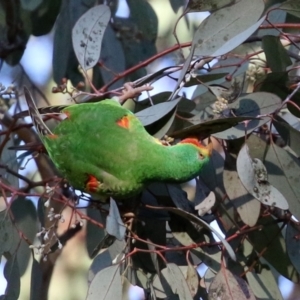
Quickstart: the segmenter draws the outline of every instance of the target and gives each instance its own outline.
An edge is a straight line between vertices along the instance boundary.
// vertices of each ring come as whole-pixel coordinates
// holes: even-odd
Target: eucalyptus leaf
[[[82,15],[76,23],[72,31],[72,37],[73,47],[77,58],[82,68],[86,71],[94,66],[98,63],[100,56],[102,40],[104,35],[104,33],[111,16],[109,7],[105,5],[99,5],[90,9],[84,14]]]
[[[187,283],[192,296],[194,297],[196,295],[199,288],[199,277],[196,269],[188,260],[188,265],[186,275],[186,281]]]
[[[86,299],[89,300],[105,300],[118,299],[122,299],[122,288],[121,277],[119,273],[119,265],[113,265],[103,269],[95,275],[89,287]]]
[[[264,92],[257,92],[238,98],[238,100],[228,106],[229,109],[233,110],[234,114],[238,116],[242,116],[257,117],[261,115],[271,114],[279,108],[280,108],[282,101],[279,97],[273,94]],[[226,139],[236,139],[245,136],[264,124],[269,121],[270,117],[263,117],[258,120],[254,120],[247,122],[247,125],[243,124],[238,125],[233,128],[227,129],[221,132],[216,133],[213,135],[217,138]]]
[[[269,264],[277,270],[281,275],[294,282],[299,282],[299,275],[289,259],[286,246],[285,241],[277,222],[273,217],[269,216],[258,219],[257,225],[261,226],[260,230],[249,232],[248,235],[250,241],[257,253],[262,253],[263,258],[265,258]],[[280,257],[280,260],[277,258]]]
[[[123,240],[125,236],[126,228],[120,216],[119,210],[117,205],[116,204],[115,199],[114,201],[111,197],[110,201],[110,205],[109,214],[107,217],[106,222],[106,230],[110,235],[114,236],[119,240]]]
[[[248,192],[262,203],[271,206],[275,206],[284,210],[287,210],[289,206],[287,201],[283,195],[273,186],[268,182],[268,174],[266,169],[264,165],[260,160],[256,158],[252,159],[249,154],[249,149],[246,143],[240,151],[237,160],[237,171],[239,175],[241,181]]]
[[[229,198],[232,202],[241,218],[243,222],[251,227],[255,225],[258,219],[260,213],[261,203],[255,199],[244,187],[239,179],[238,173],[234,170],[225,169],[223,173],[223,180],[225,189],[227,194]]]
[[[221,234],[206,222],[190,213],[185,212],[184,210],[172,207],[160,207],[146,206],[151,209],[166,210],[172,212],[181,216],[189,220],[190,221],[205,227],[216,235],[220,240],[223,244],[227,251],[230,257],[234,260],[236,260],[236,258],[235,254],[233,250],[226,240],[220,235]]]
[[[282,72],[286,71],[287,67],[291,65],[293,63],[292,62],[288,54],[286,49],[283,46],[281,42],[279,37],[265,35],[262,39],[262,46],[266,56],[268,66],[269,66],[272,72]]]
[[[273,124],[276,129],[282,138],[286,143],[286,144],[290,146],[293,151],[299,156],[300,156],[300,150],[299,146],[300,142],[300,131],[294,128],[282,118],[281,117],[277,115],[273,120]]]
[[[168,275],[167,279],[172,289],[173,293],[178,294],[180,300],[193,300],[190,289],[181,271],[177,265],[173,263],[168,263],[167,265]]]
[[[18,261],[16,255],[17,254],[13,254],[7,261],[5,265],[3,273],[5,278],[7,282],[7,285],[5,291],[5,300],[15,300],[19,299],[20,289],[21,285],[20,278],[20,274],[18,265]]]
[[[262,18],[258,21],[264,10],[264,2],[261,0],[255,0],[250,2],[247,0],[241,0],[233,5],[216,11],[204,20],[196,30],[193,40],[192,49],[194,49],[194,55],[199,56],[220,56],[234,49],[250,36],[260,25],[265,20]]]
[[[263,268],[263,269],[258,272],[252,272],[248,271],[246,272],[246,276],[248,283],[252,290],[254,294],[258,299],[271,300],[283,300],[278,284],[271,270],[266,267]]]
[[[39,300],[41,299],[42,279],[42,269],[40,264],[34,257],[33,259],[31,271],[30,290],[30,300]]]
[[[13,201],[10,208],[12,214],[14,219],[14,223],[15,223],[19,231],[26,236],[27,240],[26,242],[22,237],[18,245],[17,255],[19,271],[21,276],[25,273],[31,256],[31,250],[28,245],[28,242],[33,244],[36,236],[37,230],[37,216],[36,209],[32,201],[23,197],[19,197]]]
[[[300,232],[300,226],[295,224],[291,222],[289,222],[287,226],[285,238],[286,246],[289,257],[293,265],[299,274],[300,274],[300,238],[299,240]]]
[[[35,10],[43,1],[44,0],[22,0],[20,1],[23,9],[31,11]]]
[[[176,107],[179,102],[181,98],[178,98],[178,99],[171,101],[166,102],[157,104],[143,110],[142,110],[135,114],[139,119],[144,126],[147,126],[159,120]]]
[[[300,5],[299,1],[295,0],[289,0],[287,1],[286,1],[279,6],[279,8],[284,10],[293,15],[297,17],[300,17]]]
[[[210,11],[214,11],[219,9],[225,6],[232,4],[236,2],[236,0],[213,0],[209,1],[197,0],[189,0],[187,5],[186,10],[188,12],[193,12]]]
[[[241,278],[233,274],[227,269],[223,267],[217,274],[210,285],[209,290],[209,299],[227,299],[233,300],[237,299],[242,300],[256,300],[256,299],[251,289],[246,282]]]

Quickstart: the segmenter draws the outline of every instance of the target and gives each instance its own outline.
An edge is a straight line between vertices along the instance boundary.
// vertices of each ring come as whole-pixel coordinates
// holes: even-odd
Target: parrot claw
[[[119,98],[120,103],[122,103],[126,100],[130,98],[133,98],[145,91],[149,91],[153,89],[153,87],[149,85],[139,86],[141,87],[135,87],[135,85],[133,82],[129,82],[124,84],[124,88],[123,93]]]

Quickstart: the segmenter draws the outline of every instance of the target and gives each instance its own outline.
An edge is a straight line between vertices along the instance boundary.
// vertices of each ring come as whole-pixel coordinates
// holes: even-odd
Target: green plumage
[[[181,182],[186,181],[196,176],[208,160],[209,150],[205,147],[191,139],[193,143],[188,143],[189,140],[174,146],[164,146],[146,132],[143,126],[135,115],[113,100],[106,100],[96,103],[72,105],[66,107],[61,111],[68,116],[51,132],[44,123],[29,93],[25,92],[26,98],[32,119],[51,158],[58,169],[74,187],[83,191],[120,197],[125,197],[138,193],[148,183],[154,181]]]

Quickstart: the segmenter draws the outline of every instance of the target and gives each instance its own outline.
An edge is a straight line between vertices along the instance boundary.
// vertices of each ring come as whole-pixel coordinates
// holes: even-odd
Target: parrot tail
[[[35,103],[29,90],[25,87],[24,88],[24,93],[26,101],[28,106],[29,114],[31,116],[33,124],[35,127],[39,135],[42,137],[46,135],[53,135],[53,134],[43,120],[41,115]]]

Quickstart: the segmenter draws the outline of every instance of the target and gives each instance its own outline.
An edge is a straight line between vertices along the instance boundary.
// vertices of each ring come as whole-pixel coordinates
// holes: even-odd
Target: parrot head
[[[192,146],[196,148],[198,152],[199,160],[203,161],[208,161],[210,156],[211,156],[213,148],[213,146],[212,142],[208,142],[210,143],[206,146],[201,143],[197,138],[185,138],[187,139],[183,139],[179,144],[191,145]]]

